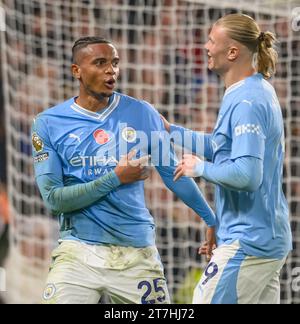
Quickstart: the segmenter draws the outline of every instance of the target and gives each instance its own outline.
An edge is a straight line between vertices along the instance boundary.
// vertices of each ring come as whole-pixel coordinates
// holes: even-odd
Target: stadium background
[[[118,91],[149,101],[171,121],[202,131],[212,131],[224,89],[221,81],[206,69],[206,55],[203,47],[211,24],[225,13],[243,12],[256,18],[263,30],[270,30],[276,33],[280,42],[278,46],[280,58],[277,75],[272,81],[277,91],[284,114],[286,137],[286,157],[284,173],[284,189],[288,199],[294,239],[294,250],[288,259],[282,275],[282,303],[300,303],[300,248],[299,244],[300,214],[300,1],[286,0],[219,1],[193,0],[35,0],[0,0],[1,73],[0,82],[0,174],[1,178],[0,191],[0,274],[2,278],[2,301],[9,303],[38,303],[50,260],[49,254],[56,243],[58,229],[56,221],[44,208],[33,179],[29,130],[34,115],[52,105],[77,94],[77,85],[72,79],[70,71],[71,47],[75,39],[84,35],[102,35],[112,40],[117,46],[121,59],[121,77]],[[203,239],[204,227],[197,217],[164,188],[157,174],[153,173],[150,180],[146,181],[148,206],[155,218],[157,226],[157,243],[165,268],[173,301],[177,303],[190,303],[191,292],[206,262],[197,255],[198,243]],[[213,206],[213,187],[203,181],[197,181]],[[6,259],[6,230],[8,221],[10,225],[9,241],[10,249]],[[3,268],[6,275],[3,281]]]

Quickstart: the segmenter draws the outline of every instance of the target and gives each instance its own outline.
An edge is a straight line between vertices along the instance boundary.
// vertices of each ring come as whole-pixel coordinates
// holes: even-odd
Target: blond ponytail
[[[278,55],[276,50],[274,48],[275,43],[277,42],[275,34],[271,32],[267,31],[268,32],[261,32],[258,38],[257,53],[257,70],[267,79],[271,77],[276,71],[276,64],[278,59]]]
[[[248,15],[240,14],[229,14],[219,19],[216,23],[216,25],[220,25],[225,28],[229,37],[244,45],[255,55],[256,59],[255,63],[257,71],[263,75],[267,79],[271,77],[275,73],[278,54],[274,47],[274,46],[277,41],[275,35],[271,32],[261,32],[259,27],[255,20]]]

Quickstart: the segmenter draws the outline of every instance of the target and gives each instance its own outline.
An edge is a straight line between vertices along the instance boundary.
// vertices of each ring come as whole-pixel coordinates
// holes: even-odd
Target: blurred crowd
[[[5,135],[5,130],[4,107],[4,102],[2,82],[1,63],[1,57],[0,60],[0,116],[3,118],[0,118],[0,269],[3,265],[8,252],[8,229],[9,219],[8,200],[6,188],[6,181],[7,177],[6,172],[6,158]],[[0,304],[2,303],[1,296],[0,297]],[[1,44],[0,46],[0,53],[1,51]]]

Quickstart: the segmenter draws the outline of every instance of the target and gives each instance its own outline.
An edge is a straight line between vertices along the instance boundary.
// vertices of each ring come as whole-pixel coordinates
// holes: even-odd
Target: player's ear
[[[234,46],[232,46],[229,48],[228,55],[228,60],[230,61],[234,61],[238,56],[239,51],[238,47]]]
[[[80,66],[76,64],[72,64],[71,68],[73,77],[77,79],[80,79],[81,75],[81,71]]]

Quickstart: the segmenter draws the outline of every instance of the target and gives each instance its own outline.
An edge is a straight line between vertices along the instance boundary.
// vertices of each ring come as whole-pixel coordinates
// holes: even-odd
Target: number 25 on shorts
[[[163,280],[161,278],[157,278],[150,282],[145,280],[140,282],[139,283],[137,287],[138,289],[142,289],[146,286],[146,290],[141,298],[141,303],[144,304],[151,304],[162,303],[165,301],[166,297],[166,293],[163,287],[158,284]],[[148,299],[149,295],[153,295],[150,297],[155,297],[152,299]]]

